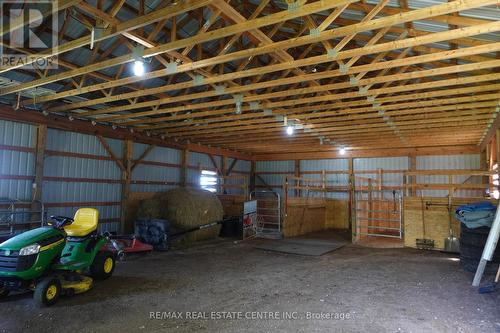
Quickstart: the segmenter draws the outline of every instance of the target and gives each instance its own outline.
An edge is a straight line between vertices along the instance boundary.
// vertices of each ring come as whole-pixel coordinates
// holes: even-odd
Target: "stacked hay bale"
[[[152,198],[141,201],[139,207],[137,217],[143,219],[164,219],[168,221],[175,231],[184,230],[223,219],[223,207],[220,201],[216,195],[208,191],[200,189],[177,188],[168,191],[158,193]],[[183,242],[191,242],[218,237],[221,225],[218,226],[189,233],[182,237]]]

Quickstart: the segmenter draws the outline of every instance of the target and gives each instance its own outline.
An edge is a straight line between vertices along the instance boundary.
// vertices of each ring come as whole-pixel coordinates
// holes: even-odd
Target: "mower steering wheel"
[[[74,219],[69,217],[61,216],[57,216],[51,215],[50,218],[56,222],[56,228],[60,229],[61,228],[74,222]]]

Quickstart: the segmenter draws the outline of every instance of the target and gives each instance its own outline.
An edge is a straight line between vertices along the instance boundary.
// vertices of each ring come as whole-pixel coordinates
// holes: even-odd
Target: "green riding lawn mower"
[[[59,216],[51,216],[52,222],[50,226],[45,226],[22,233],[0,244],[0,298],[5,298],[13,291],[23,291],[30,290],[34,291],[34,300],[40,306],[50,306],[57,302],[61,295],[72,295],[84,292],[92,288],[93,280],[102,280],[110,277],[113,273],[115,266],[115,255],[106,249],[107,238],[97,234],[97,227],[99,215],[98,210],[91,208],[82,208],[77,211],[74,218]]]

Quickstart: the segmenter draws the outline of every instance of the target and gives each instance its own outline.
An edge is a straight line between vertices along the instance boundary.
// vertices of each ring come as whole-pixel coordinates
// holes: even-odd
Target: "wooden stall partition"
[[[221,194],[217,195],[223,206],[225,216],[241,216],[243,213],[243,207],[246,200],[246,195],[239,195]]]
[[[292,237],[314,232],[325,230],[326,212],[326,201],[322,198],[314,198],[288,197],[287,212],[283,222],[283,237]]]
[[[405,197],[404,204],[404,228],[405,232],[404,239],[404,245],[408,247],[412,247],[416,248],[416,238],[425,238],[435,240],[434,241],[436,249],[444,249],[444,240],[449,234],[449,212],[451,215],[451,221],[453,234],[459,238],[460,232],[460,223],[455,217],[455,211],[458,206],[472,203],[477,201],[477,198],[452,198],[452,208],[450,213],[448,209],[448,198],[444,197],[423,197],[423,205],[421,197]],[[423,220],[425,223],[425,237],[423,233]],[[492,204],[496,204],[496,200],[491,200]]]
[[[349,229],[349,200],[331,199],[325,199],[326,210],[325,217],[325,229]]]

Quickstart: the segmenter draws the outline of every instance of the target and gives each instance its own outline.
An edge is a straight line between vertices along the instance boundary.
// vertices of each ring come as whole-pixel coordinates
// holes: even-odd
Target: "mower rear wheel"
[[[9,294],[9,290],[5,289],[2,285],[2,287],[0,287],[0,299],[2,299],[8,296]]]
[[[96,255],[93,263],[90,267],[91,276],[97,280],[104,280],[112,276],[115,266],[115,259],[112,253],[108,251],[100,252]]]
[[[61,294],[62,290],[60,281],[57,279],[52,277],[48,277],[43,279],[39,282],[36,285],[34,293],[34,300],[37,305],[41,307],[50,306],[57,302]]]

